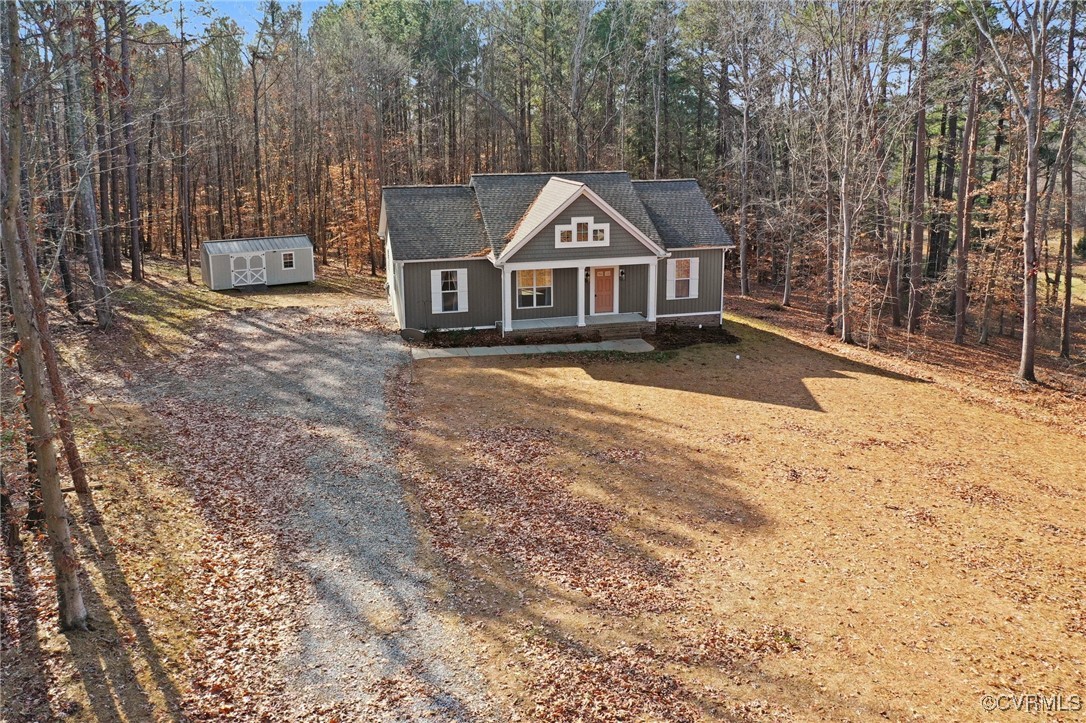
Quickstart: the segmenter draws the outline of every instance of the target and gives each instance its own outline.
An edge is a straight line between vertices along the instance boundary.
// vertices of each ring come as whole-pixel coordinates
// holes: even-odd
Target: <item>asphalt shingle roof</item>
[[[392,241],[394,259],[398,261],[461,257],[483,255],[489,252],[490,246],[472,189],[466,186],[407,186],[403,187],[384,187],[383,192],[387,229]]]
[[[210,256],[278,250],[294,250],[313,246],[307,235],[291,235],[287,236],[253,238],[213,241],[205,241],[202,245]]]
[[[478,174],[471,177],[470,185],[474,188],[485,226],[494,247],[495,255],[500,254],[520,220],[542,189],[553,176],[585,184],[618,212],[655,242],[660,243],[659,235],[632,186],[627,171],[610,172],[501,174]]]
[[[667,248],[689,248],[703,246],[730,246],[734,244],[722,226],[694,180],[662,181],[632,181],[627,171],[609,172],[497,174],[475,174],[467,186],[420,186],[384,187],[383,194],[386,227],[393,247],[393,256],[397,261],[483,256],[492,251],[497,257],[521,227],[528,228],[532,218],[548,216],[564,185],[558,179],[584,184],[655,242]]]
[[[660,235],[665,248],[686,248],[710,246],[733,246],[733,241],[718,219],[695,180],[685,179],[681,180],[657,180],[633,181],[632,185]]]

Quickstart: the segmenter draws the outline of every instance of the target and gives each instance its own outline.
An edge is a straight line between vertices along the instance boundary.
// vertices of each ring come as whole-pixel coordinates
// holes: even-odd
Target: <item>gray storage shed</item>
[[[315,281],[315,262],[312,241],[305,235],[286,236],[215,241],[204,242],[201,247],[201,273],[204,283],[213,290],[221,290],[239,287],[310,282]]]

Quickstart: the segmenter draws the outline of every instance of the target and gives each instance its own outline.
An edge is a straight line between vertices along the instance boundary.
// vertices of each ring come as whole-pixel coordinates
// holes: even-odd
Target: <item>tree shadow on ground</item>
[[[10,598],[5,592],[5,600],[1,610],[4,618],[0,623],[3,638],[0,648],[4,659],[3,710],[12,721],[39,721],[53,719],[49,696],[51,678],[45,654],[40,644],[35,585],[22,542],[20,538],[12,544],[4,544],[6,566],[11,573],[12,586]],[[9,667],[7,663],[18,660],[18,667]]]
[[[593,689],[593,677],[613,661],[626,666],[617,651],[634,647],[646,651],[647,676],[677,675],[679,688],[670,710],[652,709],[652,696],[635,687],[622,693],[649,718],[683,718],[684,703],[711,718],[745,717],[728,707],[762,697],[793,710],[856,711],[845,693],[778,673],[758,659],[691,660],[689,650],[697,647],[696,631],[729,622],[708,611],[743,607],[744,600],[684,563],[707,554],[727,579],[730,553],[751,536],[763,537],[776,526],[746,490],[760,481],[746,478],[710,446],[701,418],[671,419],[671,412],[651,407],[652,396],[638,397],[637,388],[647,387],[824,412],[804,379],[850,379],[865,373],[904,382],[920,381],[806,348],[775,335],[743,328],[738,353],[750,360],[746,367],[725,367],[738,347],[700,346],[665,355],[560,355],[541,357],[491,357],[421,363],[413,374],[424,391],[414,410],[418,416],[406,422],[410,469],[420,464],[424,472],[408,482],[450,589],[444,603],[451,614],[471,622],[499,649],[501,659],[527,660],[529,690],[518,689],[517,696],[537,697],[544,715],[551,705],[571,705],[615,692]],[[513,464],[510,470],[491,469],[492,487],[477,484],[479,457],[472,445],[492,430],[521,429],[545,431],[555,447],[538,460]],[[534,467],[563,479],[563,489],[580,499],[578,511],[601,505],[600,518],[610,521],[604,538],[589,531],[557,547],[552,538],[567,535],[555,519],[556,533],[532,522],[563,509],[560,498],[541,493],[531,482]],[[555,569],[626,582],[601,593],[590,584],[570,585]],[[544,637],[558,652],[556,668],[541,667],[531,638]],[[518,473],[529,481],[511,492],[522,504],[509,510],[501,485],[515,484]],[[531,677],[550,676],[576,669],[574,688]],[[723,696],[700,683],[747,681]],[[493,458],[505,454],[499,434],[485,447]],[[537,547],[558,561],[557,566],[523,553]],[[652,589],[660,605],[645,605],[638,591]],[[554,368],[581,370],[585,375],[549,373]],[[506,540],[494,531],[511,527],[516,533]],[[890,706],[884,714],[903,717],[906,712]],[[662,676],[659,689],[676,690]],[[457,484],[469,486],[468,494],[456,494]],[[769,368],[781,359],[785,370]],[[706,399],[689,409],[706,408]]]
[[[72,657],[91,704],[95,718],[100,721],[137,720],[155,717],[159,720],[181,721],[185,719],[182,708],[182,696],[165,665],[163,656],[138,608],[135,597],[93,501],[88,495],[79,495],[79,502],[82,509],[82,524],[73,525],[73,535],[82,548],[94,554],[84,563],[96,566],[105,585],[101,592],[84,576],[84,599],[95,630],[89,633],[72,635],[70,640]],[[151,691],[140,683],[137,668],[146,670],[154,687]],[[115,623],[106,599],[111,600],[121,620],[124,631]],[[159,698],[162,704],[156,704],[151,698]]]
[[[617,360],[615,355],[577,354],[546,355],[542,357],[511,357],[502,365],[512,369],[559,365],[579,366],[594,380],[668,389],[683,392],[756,402],[819,412],[825,411],[811,391],[808,381],[824,379],[853,379],[862,374],[911,383],[928,383],[921,379],[857,362],[794,342],[780,335],[731,320],[727,327],[740,338],[740,343],[725,345],[700,345],[675,352],[629,355]]]

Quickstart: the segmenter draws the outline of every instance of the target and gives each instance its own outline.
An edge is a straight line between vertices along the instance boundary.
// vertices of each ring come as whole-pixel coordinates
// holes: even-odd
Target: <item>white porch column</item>
[[[656,321],[657,297],[658,293],[657,284],[657,279],[659,260],[655,259],[649,264],[648,273],[647,319],[649,321]]]
[[[502,307],[502,333],[503,337],[511,330],[512,314],[512,270],[507,268],[502,268],[502,275],[503,280],[502,289],[503,300]]]
[[[578,316],[577,326],[582,327],[586,326],[585,315],[585,275],[586,265],[577,265],[578,310]]]

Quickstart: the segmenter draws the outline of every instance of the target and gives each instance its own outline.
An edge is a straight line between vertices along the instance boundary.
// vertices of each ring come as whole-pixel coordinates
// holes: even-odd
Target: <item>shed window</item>
[[[696,257],[678,258],[669,259],[667,263],[667,299],[693,299],[698,297],[698,270],[700,259]]]
[[[284,270],[291,269],[295,269],[295,261],[294,252],[284,252],[282,255],[282,267]]]
[[[549,269],[517,270],[517,307],[521,309],[530,308],[540,308],[553,306],[553,271]]]
[[[468,310],[467,282],[467,268],[459,269],[431,270],[431,301],[433,313],[447,313],[464,312]]]

